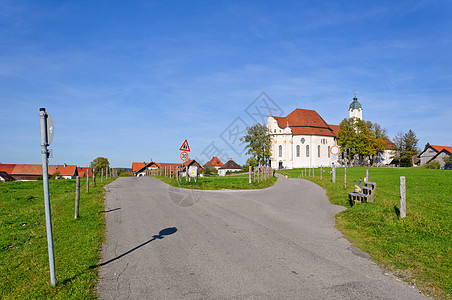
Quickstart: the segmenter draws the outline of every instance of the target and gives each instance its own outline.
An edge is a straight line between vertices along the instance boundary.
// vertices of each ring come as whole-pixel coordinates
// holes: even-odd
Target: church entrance
[[[282,169],[283,167],[283,162],[281,161],[279,161],[279,169]]]

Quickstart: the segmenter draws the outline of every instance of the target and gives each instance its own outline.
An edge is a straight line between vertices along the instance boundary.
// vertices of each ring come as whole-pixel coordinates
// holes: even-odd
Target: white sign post
[[[51,285],[55,286],[56,281],[55,272],[55,265],[53,243],[52,225],[51,218],[50,199],[49,188],[48,167],[48,163],[49,151],[47,148],[51,143],[53,139],[53,135],[54,129],[53,122],[49,114],[47,113],[45,108],[40,108],[40,121],[41,143],[42,164],[43,172],[43,184],[45,208],[46,226],[48,247],[48,251],[50,272]]]
[[[195,180],[196,183],[197,181],[197,173],[198,167],[196,166],[190,166],[188,170],[189,170],[189,177],[193,177]]]

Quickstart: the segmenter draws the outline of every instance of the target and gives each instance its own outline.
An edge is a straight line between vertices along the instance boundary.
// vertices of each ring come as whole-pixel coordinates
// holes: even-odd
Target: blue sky
[[[52,164],[68,163],[86,166],[97,156],[107,157],[113,167],[130,167],[133,161],[178,162],[182,142],[188,138],[192,157],[202,160],[216,151],[243,164],[247,158],[228,132],[238,126],[252,125],[254,121],[245,109],[258,105],[262,97],[269,97],[278,106],[273,110],[287,116],[295,108],[315,109],[328,124],[337,124],[348,115],[348,107],[355,91],[364,109],[364,119],[378,123],[387,129],[390,139],[399,132],[415,131],[421,148],[427,143],[451,146],[452,88],[452,1],[283,1],[125,1],[0,1],[0,117],[1,163],[40,163],[39,108],[44,106],[52,116],[55,126]]]

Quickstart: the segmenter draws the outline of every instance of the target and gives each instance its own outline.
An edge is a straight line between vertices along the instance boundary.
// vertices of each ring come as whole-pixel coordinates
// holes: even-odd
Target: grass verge
[[[166,183],[176,187],[191,189],[210,190],[233,189],[233,190],[248,189],[261,189],[269,187],[275,184],[277,180],[277,177],[272,177],[264,181],[258,182],[253,182],[249,185],[249,179],[248,174],[243,174],[241,175],[221,176],[198,177],[198,181],[191,180],[191,182],[187,182],[184,178],[181,182],[171,178],[160,176],[153,176]]]
[[[331,169],[325,169],[320,180],[320,169],[315,170],[314,176],[305,176],[305,169],[298,169],[279,171],[282,175],[287,173],[291,177],[307,179],[325,188],[328,197],[333,204],[342,205],[348,209],[336,215],[336,225],[351,242],[370,254],[374,261],[384,266],[398,276],[416,285],[421,291],[438,299],[452,299],[452,185],[452,172],[447,170],[433,170],[420,168],[354,168],[347,168],[347,187],[344,189],[344,168],[338,168],[336,184],[332,183]],[[366,177],[366,169],[368,169],[370,180],[377,183],[375,199],[374,203],[363,203],[352,206],[348,200],[348,192],[353,191],[353,180]],[[406,176],[407,194],[407,218],[399,219],[400,176]]]
[[[74,220],[75,192],[75,180],[50,180],[50,197],[51,203],[56,275],[57,282],[55,287],[50,286],[50,276],[48,258],[42,181],[16,182],[8,182],[0,183],[0,258],[0,299],[36,299],[41,298],[64,299],[95,299],[96,295],[94,291],[98,273],[96,266],[100,258],[100,250],[104,235],[104,185],[109,183],[114,179],[104,180],[103,184],[98,178],[96,187],[90,186],[90,192],[86,193],[86,179],[81,177],[81,188],[79,218]]]

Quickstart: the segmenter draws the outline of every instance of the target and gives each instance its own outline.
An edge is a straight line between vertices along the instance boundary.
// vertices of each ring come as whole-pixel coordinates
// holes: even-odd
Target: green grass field
[[[344,188],[344,168],[338,168],[336,184],[332,183],[331,167],[321,174],[324,180],[320,180],[320,169],[315,170],[315,177],[310,176],[302,177],[303,169],[284,170],[279,172],[296,178],[301,177],[312,181],[325,188],[331,202],[349,208],[336,216],[337,226],[350,241],[372,256],[373,260],[407,281],[414,283],[424,292],[437,298],[444,298],[451,299],[452,289],[452,171],[444,170],[433,170],[420,168],[355,168],[347,168],[347,188]],[[369,169],[369,180],[378,183],[374,203],[363,203],[352,206],[348,199],[348,192],[353,191],[353,180],[366,177],[366,169]],[[400,176],[406,176],[407,206],[407,218],[399,219],[400,199]]]
[[[186,182],[184,178],[181,182],[171,178],[160,176],[154,176],[164,182],[176,187],[192,189],[212,190],[229,189],[259,189],[266,188],[271,186],[277,181],[277,177],[272,177],[267,180],[259,182],[253,182],[249,184],[249,174],[240,174],[242,175],[221,176],[214,176],[198,177],[198,181],[191,180],[191,182]]]
[[[86,181],[82,177],[80,206],[78,219],[74,220],[75,186],[75,180],[51,180],[50,185],[56,276],[57,282],[55,287],[51,287],[48,258],[42,181],[18,182],[4,182],[0,184],[0,299],[41,299],[45,298],[60,299],[91,299],[96,298],[94,289],[97,278],[97,270],[96,266],[100,257],[100,249],[104,234],[104,204],[103,185],[112,181],[112,178],[101,183],[98,177],[96,187],[90,187],[90,193],[86,194]]]

